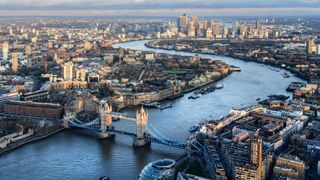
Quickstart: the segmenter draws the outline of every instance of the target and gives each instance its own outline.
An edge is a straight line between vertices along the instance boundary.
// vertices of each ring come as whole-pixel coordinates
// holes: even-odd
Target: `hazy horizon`
[[[86,0],[24,0],[23,2],[16,0],[0,0],[0,16],[148,16],[176,16],[184,13],[201,16],[286,16],[301,16],[320,15],[320,0],[271,0],[267,1],[255,0],[213,0],[209,2],[204,0],[176,0],[174,1],[166,0]]]

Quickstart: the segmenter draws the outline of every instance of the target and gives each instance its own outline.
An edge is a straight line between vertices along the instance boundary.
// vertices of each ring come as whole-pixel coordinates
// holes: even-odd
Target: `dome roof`
[[[161,159],[148,164],[141,172],[139,176],[139,180],[155,180],[159,179],[166,180],[172,180],[174,179],[175,171],[175,161],[170,159]]]

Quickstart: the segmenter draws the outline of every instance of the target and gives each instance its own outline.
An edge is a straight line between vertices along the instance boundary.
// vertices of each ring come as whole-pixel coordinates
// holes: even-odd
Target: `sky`
[[[174,16],[186,13],[194,15],[209,16],[226,16],[245,15],[251,16],[294,15],[320,15],[320,0],[0,0],[0,16],[27,16],[36,15],[43,16],[43,15],[50,16],[123,16],[129,15],[145,16]]]

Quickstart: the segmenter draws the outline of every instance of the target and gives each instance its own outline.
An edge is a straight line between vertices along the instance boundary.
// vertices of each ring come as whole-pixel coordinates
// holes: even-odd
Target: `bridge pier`
[[[68,122],[69,124],[68,120],[63,119],[62,127],[63,126],[65,128],[69,128],[69,126]]]
[[[63,117],[62,122],[62,126],[65,128],[69,128],[69,121],[74,118],[74,114],[73,114],[70,112],[66,113]]]
[[[112,138],[116,135],[114,134],[112,134],[109,132],[104,131],[106,132],[99,132],[98,137],[99,139],[103,139]]]
[[[134,139],[133,145],[134,147],[138,147],[147,146],[151,144],[151,142],[143,139]]]

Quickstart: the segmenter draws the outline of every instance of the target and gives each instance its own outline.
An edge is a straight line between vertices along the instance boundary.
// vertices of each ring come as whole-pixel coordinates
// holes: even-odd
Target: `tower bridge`
[[[116,134],[120,134],[128,136],[133,138],[133,142],[134,146],[143,146],[151,143],[156,143],[176,148],[185,149],[186,145],[186,142],[181,142],[170,139],[166,137],[152,126],[148,121],[148,114],[142,106],[136,113],[136,116],[126,114],[112,111],[112,106],[107,103],[101,102],[99,108],[99,112],[100,116],[92,121],[87,123],[85,123],[79,120],[73,115],[64,117],[64,125],[83,129],[92,130],[98,132],[100,138],[107,138]],[[126,130],[119,130],[112,126],[112,118],[117,118],[121,120],[135,121],[136,128],[134,133]]]

